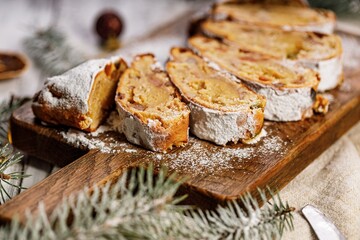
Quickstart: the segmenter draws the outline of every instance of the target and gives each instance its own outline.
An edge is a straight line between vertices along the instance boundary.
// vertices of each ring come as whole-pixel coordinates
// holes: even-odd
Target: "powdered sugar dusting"
[[[106,153],[111,153],[113,154],[125,152],[128,153],[134,153],[138,152],[137,147],[127,142],[123,139],[117,138],[112,130],[99,133],[94,137],[91,133],[87,133],[72,129],[67,130],[69,131],[62,131],[59,133],[66,141],[68,143],[75,147],[82,149],[88,150],[95,149],[101,152]]]
[[[168,167],[172,169],[185,169],[190,172],[200,174],[203,172],[213,172],[216,170],[231,169],[232,167],[231,161],[241,161],[245,159],[250,159],[254,152],[254,148],[239,148],[217,147],[218,151],[214,152],[205,150],[203,144],[199,141],[193,138],[190,141],[191,147],[182,151],[177,154],[173,154],[167,157],[171,158],[170,159]]]
[[[191,137],[187,147],[172,153],[157,154],[153,153],[149,154],[149,158],[155,162],[158,162],[162,159],[166,160],[161,163],[173,171],[181,171],[197,175],[213,174],[219,171],[228,170],[232,171],[235,167],[239,168],[243,163],[245,167],[247,163],[253,161],[253,159],[258,158],[265,159],[270,156],[276,154],[276,156],[282,156],[284,153],[284,148],[287,144],[279,136],[273,135],[262,139],[255,145],[246,145],[242,144],[226,146],[225,147],[213,145],[213,144],[199,140],[196,138]],[[244,172],[251,173],[246,169],[244,167]]]
[[[101,71],[110,60],[105,59],[97,59],[88,61],[68,71],[61,75],[48,78],[43,89],[39,95],[39,101],[43,101],[51,108],[71,110],[78,114],[86,114],[88,111],[88,98],[92,87],[93,81],[99,71]]]
[[[133,153],[137,152],[137,147],[127,142],[122,139],[120,134],[115,133],[119,127],[121,123],[118,116],[117,112],[113,111],[108,118],[105,124],[101,125],[96,131],[91,133],[87,133],[70,128],[69,130],[60,132],[60,135],[70,144],[81,149],[86,149],[90,150],[93,149],[97,149],[104,153],[120,153],[122,152]]]
[[[100,126],[99,126],[97,130],[95,132],[91,132],[90,135],[94,137],[98,137],[99,135],[100,134],[111,130],[112,128],[108,125],[102,125]]]
[[[157,165],[163,165],[173,171],[200,176],[208,174],[212,175],[220,171],[233,171],[244,166],[244,172],[248,174],[252,174],[251,170],[246,168],[249,162],[255,161],[254,164],[260,159],[266,159],[272,156],[281,156],[285,153],[284,148],[287,144],[278,136],[268,129],[269,125],[264,127],[268,133],[259,140],[251,145],[241,144],[222,146],[215,145],[209,142],[200,140],[194,137],[190,137],[189,142],[184,148],[177,148],[170,152],[166,153],[160,153],[149,151],[134,145],[126,141],[123,135],[114,131],[117,125],[115,118],[116,114],[111,114],[106,124],[100,127],[96,133],[86,133],[76,130],[70,129],[67,131],[61,131],[60,134],[66,141],[76,147],[84,149],[97,149],[101,152],[115,154],[119,153],[136,154],[148,161],[153,162]]]
[[[94,138],[90,138],[91,134],[87,134],[73,129],[68,130],[70,131],[64,132],[60,132],[60,135],[65,138],[67,142],[72,144],[74,146],[83,149],[99,149],[104,152],[111,152],[111,148],[105,145],[106,144],[102,141]]]
[[[273,136],[269,138],[266,138],[263,142],[263,143],[258,150],[260,153],[267,154],[276,153],[280,151],[284,144],[285,146],[286,144],[287,143],[282,142],[281,138],[277,136]]]

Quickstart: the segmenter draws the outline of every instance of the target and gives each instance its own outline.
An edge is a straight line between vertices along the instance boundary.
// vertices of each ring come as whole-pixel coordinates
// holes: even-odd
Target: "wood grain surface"
[[[26,208],[36,213],[39,201],[44,202],[48,213],[65,197],[77,192],[85,186],[90,186],[118,178],[128,168],[153,163],[156,167],[165,166],[169,169],[169,173],[176,172],[179,177],[188,179],[178,192],[185,193],[189,195],[185,203],[197,205],[204,208],[210,208],[227,200],[239,198],[244,192],[249,191],[257,197],[257,188],[271,187],[273,189],[281,189],[360,119],[360,73],[351,73],[345,77],[345,82],[341,88],[327,93],[333,100],[328,114],[315,116],[304,121],[284,123],[266,122],[264,128],[268,135],[253,145],[236,144],[223,147],[191,137],[189,144],[183,148],[178,148],[166,154],[154,153],[128,143],[122,135],[114,132],[105,132],[95,137],[88,135],[91,139],[96,138],[112,147],[112,153],[101,152],[97,150],[82,150],[69,143],[62,135],[66,134],[68,128],[57,128],[42,125],[34,116],[28,103],[16,111],[11,118],[11,127],[13,143],[16,147],[36,157],[64,167],[36,185],[17,196],[0,207],[0,217],[1,221],[7,221],[16,215],[23,221]]]

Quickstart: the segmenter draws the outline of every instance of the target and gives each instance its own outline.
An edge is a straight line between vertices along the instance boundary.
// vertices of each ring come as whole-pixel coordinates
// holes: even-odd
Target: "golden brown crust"
[[[70,111],[64,111],[61,109],[55,109],[47,105],[35,104],[31,105],[35,116],[41,120],[48,124],[55,125],[61,125],[73,127],[82,130],[88,129],[90,124],[91,124],[91,120],[85,115],[81,114],[74,114]],[[37,101],[37,95],[35,95],[34,101],[38,102]]]
[[[162,152],[166,152],[168,150],[173,148],[174,147],[182,147],[187,144],[189,135],[188,136],[189,120],[189,114],[188,114],[183,117],[177,120],[171,125],[167,129],[159,128],[154,131],[158,132],[161,135],[166,135],[166,137],[165,138],[159,137],[155,138],[154,141],[154,151]]]

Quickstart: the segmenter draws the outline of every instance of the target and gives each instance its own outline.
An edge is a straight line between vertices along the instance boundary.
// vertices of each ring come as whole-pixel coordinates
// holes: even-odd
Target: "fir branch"
[[[12,172],[11,170],[14,165],[18,164],[22,161],[23,155],[13,149],[11,145],[8,144],[9,120],[12,112],[27,101],[28,101],[28,98],[17,98],[13,96],[10,99],[10,100],[0,103],[0,204],[2,204],[9,199],[11,199],[10,193],[8,192],[9,188],[23,189],[21,186],[15,183],[16,182],[21,183],[17,180],[24,178],[29,176],[22,173],[24,172]]]
[[[196,211],[191,214],[198,224],[203,225],[203,231],[212,235],[211,239],[280,239],[284,231],[285,230],[293,230],[293,226],[292,222],[293,218],[291,212],[296,209],[290,207],[287,203],[283,203],[279,196],[275,196],[269,188],[268,191],[272,197],[272,204],[267,201],[265,191],[258,190],[264,205],[260,208],[257,201],[248,193],[241,198],[240,205],[236,201],[228,202],[225,207],[220,206],[214,211]],[[239,206],[244,206],[244,209]]]
[[[80,194],[71,196],[55,209],[50,217],[45,214],[44,205],[39,205],[39,215],[36,217],[29,214],[25,225],[21,225],[15,220],[8,226],[0,229],[0,233],[7,239],[279,239],[284,229],[292,229],[292,208],[282,202],[278,196],[272,196],[273,204],[268,203],[265,196],[265,192],[260,191],[262,200],[266,203],[261,209],[252,195],[247,194],[241,199],[241,203],[246,208],[241,208],[238,202],[231,202],[226,206],[220,206],[214,211],[205,211],[187,206],[175,205],[184,198],[173,197],[182,182],[176,182],[173,175],[167,179],[165,170],[160,170],[159,174],[154,178],[152,166],[146,170],[142,169],[125,173],[114,185],[107,184],[101,187],[95,187],[90,190],[86,187]]]
[[[30,99],[26,98],[19,98],[12,96],[9,101],[4,101],[0,103],[0,146],[5,143],[8,142],[8,138],[9,120],[12,113],[12,112],[24,103]]]
[[[25,39],[24,44],[27,51],[36,64],[45,74],[50,76],[62,73],[70,69],[79,64],[85,60],[84,56],[69,45],[66,38],[65,34],[54,27],[49,27],[48,29],[35,32],[34,35]]]
[[[11,197],[8,191],[6,186],[10,186],[12,188],[21,189],[25,189],[18,185],[13,183],[13,180],[18,180],[30,176],[28,175],[23,174],[23,172],[8,172],[11,167],[15,165],[20,163],[22,161],[23,155],[16,151],[8,144],[7,144],[3,146],[0,145],[0,204],[2,204],[9,199],[11,199]]]

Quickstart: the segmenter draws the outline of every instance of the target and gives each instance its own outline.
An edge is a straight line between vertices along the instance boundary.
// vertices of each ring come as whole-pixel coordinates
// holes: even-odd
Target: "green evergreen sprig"
[[[9,119],[13,111],[23,104],[24,103],[30,99],[26,98],[18,98],[13,96],[9,99],[11,100],[4,101],[0,103],[0,146],[8,142],[8,141]]]
[[[279,197],[273,195],[271,205],[266,199],[264,191],[260,191],[265,205],[260,208],[257,202],[250,194],[246,194],[239,202],[230,202],[225,206],[219,206],[215,211],[206,211],[187,206],[177,205],[184,197],[174,197],[181,182],[173,180],[175,175],[166,178],[166,170],[161,170],[157,176],[153,176],[153,170],[150,166],[146,171],[142,168],[126,173],[113,185],[107,184],[100,187],[86,188],[78,194],[70,197],[54,210],[50,217],[46,215],[44,205],[40,204],[38,216],[28,215],[26,223],[22,225],[15,220],[8,226],[0,229],[0,234],[7,239],[123,239],[269,239],[279,239],[285,229],[293,229],[291,209],[287,203],[283,204]],[[246,206],[241,209],[240,205]]]
[[[320,0],[308,0],[309,4],[313,7],[329,9],[339,14],[348,13],[355,13],[359,14],[360,12],[360,0],[326,0],[328,1]]]
[[[20,163],[22,161],[23,155],[16,151],[8,144],[7,144],[3,146],[0,146],[0,194],[1,198],[0,199],[0,203],[3,204],[6,200],[11,199],[11,197],[6,187],[7,186],[18,189],[25,189],[19,184],[15,184],[11,181],[16,180],[18,180],[29,176],[20,171],[11,172],[7,171],[13,166]]]
[[[27,101],[30,99],[26,98],[17,98],[13,96],[8,101],[4,101],[0,103],[0,204],[3,204],[7,200],[12,198],[9,192],[9,188],[23,189],[19,180],[28,176],[19,171],[13,171],[11,170],[14,165],[18,164],[22,161],[23,155],[16,151],[12,147],[9,143],[8,137],[9,127],[9,120],[12,112]]]

